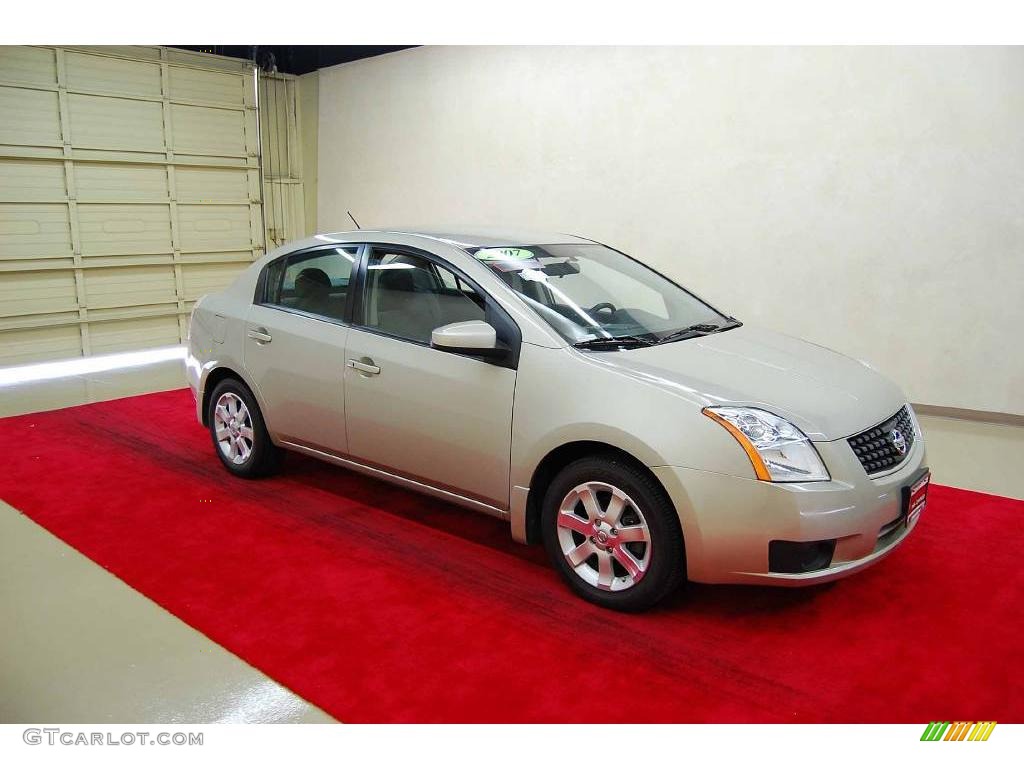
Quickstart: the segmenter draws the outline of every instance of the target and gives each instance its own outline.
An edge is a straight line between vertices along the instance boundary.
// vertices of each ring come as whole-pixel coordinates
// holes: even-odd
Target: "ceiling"
[[[263,70],[273,70],[276,65],[277,71],[296,75],[303,74],[322,68],[414,47],[410,45],[400,45],[294,46],[282,45],[263,46],[241,45],[177,45],[172,47],[215,54],[248,60],[255,60]]]

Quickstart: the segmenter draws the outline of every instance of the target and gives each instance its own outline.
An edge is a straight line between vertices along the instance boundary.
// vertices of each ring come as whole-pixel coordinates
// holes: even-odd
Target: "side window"
[[[374,248],[368,261],[361,320],[363,325],[403,338],[423,343],[429,343],[432,331],[436,328],[454,322],[485,319],[485,301],[470,285],[446,268],[416,255]]]
[[[330,319],[343,320],[351,276],[358,256],[358,246],[340,246],[335,248],[292,254],[274,263],[268,271],[265,303],[285,308],[298,310]]]

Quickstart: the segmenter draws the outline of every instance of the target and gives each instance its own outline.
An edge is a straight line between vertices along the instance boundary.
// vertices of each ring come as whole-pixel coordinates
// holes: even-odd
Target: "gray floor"
[[[55,409],[131,396],[146,393],[180,388],[186,386],[183,360],[172,360],[143,366],[36,381],[14,384],[0,385],[0,417]]]
[[[335,722],[330,716],[286,689],[189,626],[52,535],[8,505],[0,501],[0,722],[98,723]],[[49,409],[183,386],[182,363],[176,362],[129,370],[0,388],[0,416]]]
[[[332,722],[331,718],[191,628],[5,504],[0,501],[0,722]],[[1024,428],[925,416],[921,420],[929,448],[929,462],[937,482],[1024,499]],[[45,410],[181,387],[184,381],[181,361],[137,368],[0,387],[0,416]]]

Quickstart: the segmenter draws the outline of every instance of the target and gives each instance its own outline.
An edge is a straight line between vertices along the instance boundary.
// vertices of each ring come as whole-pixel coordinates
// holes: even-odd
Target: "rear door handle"
[[[361,360],[349,359],[347,362],[348,367],[369,375],[375,375],[379,374],[381,370],[380,367],[375,365],[371,359],[367,358]]]
[[[265,330],[267,329],[260,327],[262,328],[249,329],[247,333],[248,337],[262,344],[268,343],[272,341],[272,336]]]

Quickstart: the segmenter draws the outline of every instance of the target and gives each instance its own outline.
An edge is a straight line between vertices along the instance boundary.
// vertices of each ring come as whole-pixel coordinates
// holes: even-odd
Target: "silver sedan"
[[[228,471],[247,478],[275,471],[283,450],[296,451],[507,520],[514,540],[542,543],[569,586],[586,599],[613,609],[638,610],[653,605],[685,581],[806,585],[848,575],[883,558],[913,530],[925,505],[929,480],[924,443],[915,415],[901,389],[866,365],[823,347],[742,323],[626,254],[582,237],[531,233],[468,234],[363,230],[321,235],[277,249],[251,265],[225,291],[203,297],[192,311],[187,369],[200,421],[210,429],[214,449]]]

